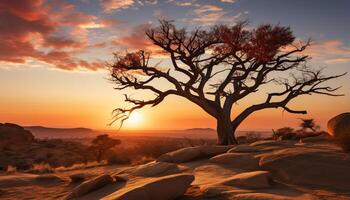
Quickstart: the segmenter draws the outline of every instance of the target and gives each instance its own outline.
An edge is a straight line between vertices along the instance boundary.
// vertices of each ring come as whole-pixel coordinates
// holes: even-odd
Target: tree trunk
[[[235,138],[234,131],[235,131],[232,126],[231,123],[230,119],[226,117],[222,117],[218,119],[217,120],[217,125],[218,143],[220,145],[228,145],[237,144],[237,142]]]

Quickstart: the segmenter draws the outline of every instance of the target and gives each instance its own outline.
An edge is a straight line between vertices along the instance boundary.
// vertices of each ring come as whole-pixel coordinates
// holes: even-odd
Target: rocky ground
[[[108,200],[112,199],[125,200],[169,200],[173,199],[188,200],[204,200],[217,199],[221,200],[238,199],[252,199],[256,200],[269,199],[316,199],[350,199],[350,155],[345,153],[324,138],[306,138],[303,142],[287,141],[259,141],[251,144],[226,147],[222,146],[210,146],[192,147],[183,149],[163,155],[156,161],[144,165],[132,166],[108,166],[42,175],[24,174],[20,173],[0,175],[0,199],[101,199]]]

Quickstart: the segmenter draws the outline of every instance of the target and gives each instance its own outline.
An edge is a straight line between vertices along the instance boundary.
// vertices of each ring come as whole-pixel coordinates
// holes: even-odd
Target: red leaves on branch
[[[293,43],[295,39],[289,27],[284,27],[277,25],[276,26],[270,25],[262,25],[257,28],[250,31],[245,28],[245,23],[239,23],[236,25],[231,27],[225,26],[217,26],[215,33],[220,35],[223,43],[219,45],[214,48],[217,53],[226,54],[234,54],[238,52],[248,58],[251,58],[264,63],[272,60],[278,52],[280,48],[289,45]]]

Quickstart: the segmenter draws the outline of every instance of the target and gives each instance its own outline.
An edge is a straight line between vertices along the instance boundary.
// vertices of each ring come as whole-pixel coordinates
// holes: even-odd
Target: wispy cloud
[[[326,40],[328,41],[316,42],[307,49],[305,53],[310,55],[314,58],[323,60],[326,63],[333,64],[350,63],[350,47],[345,45],[341,40]]]
[[[235,3],[237,1],[235,0],[220,0],[221,2],[226,3]]]
[[[112,39],[112,44],[116,46],[120,49],[123,49],[131,51],[140,50],[145,50],[151,52],[153,56],[160,56],[164,53],[163,52],[161,48],[153,44],[147,37],[145,33],[145,32],[150,25],[148,24],[141,24],[141,25],[134,27],[129,30],[127,35]]]
[[[235,15],[230,15],[233,14],[223,8],[216,5],[206,5],[194,4],[195,8],[189,12],[190,16],[192,16],[191,18],[187,19],[187,21],[192,23],[204,25],[211,25],[217,23],[233,23],[237,21],[242,17],[248,13],[249,12],[238,13]]]
[[[186,7],[187,6],[191,6],[195,4],[193,3],[197,0],[169,0],[168,2],[172,3],[178,6]]]
[[[136,3],[134,0],[100,0],[101,5],[106,12],[109,12],[115,10],[119,10],[128,8],[132,6]]]

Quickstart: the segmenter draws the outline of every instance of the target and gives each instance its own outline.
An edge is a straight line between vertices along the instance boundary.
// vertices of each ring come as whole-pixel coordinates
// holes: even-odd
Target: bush
[[[273,131],[273,139],[278,140],[298,140],[300,139],[299,135],[295,133],[293,128],[289,127],[285,127],[281,128],[276,130],[278,131]]]
[[[124,154],[120,155],[119,156],[116,152],[112,152],[108,155],[107,159],[107,163],[110,164],[130,164],[131,162],[130,158],[129,158],[125,155]]]
[[[262,135],[260,134],[262,133],[256,132],[248,132],[247,131],[246,136],[245,138],[247,143],[252,143],[263,139]]]

